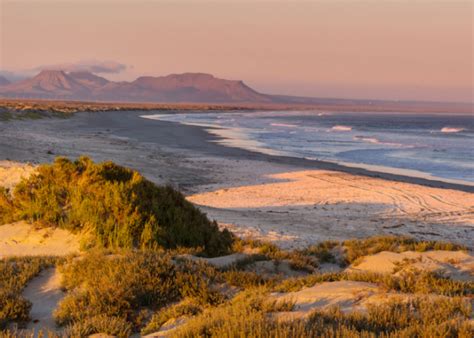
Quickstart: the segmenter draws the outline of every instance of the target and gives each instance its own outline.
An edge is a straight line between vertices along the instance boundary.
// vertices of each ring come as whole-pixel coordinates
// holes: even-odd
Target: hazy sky
[[[1,21],[0,70],[27,70],[38,66],[89,60],[120,62],[128,67],[119,74],[103,74],[110,79],[133,79],[141,74],[154,75],[187,72],[207,72],[223,78],[244,80],[247,84],[263,92],[310,96],[473,101],[473,1],[453,1],[437,2],[425,0],[397,1],[380,0],[374,1],[297,1],[241,1],[208,1],[188,0],[158,1],[65,0],[61,1],[31,0],[0,0]]]

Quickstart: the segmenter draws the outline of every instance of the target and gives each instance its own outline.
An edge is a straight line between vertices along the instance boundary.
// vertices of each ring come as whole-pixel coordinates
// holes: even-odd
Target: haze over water
[[[221,143],[266,153],[338,162],[361,167],[371,166],[380,166],[385,168],[374,168],[417,176],[429,176],[449,180],[460,180],[474,183],[474,119],[470,116],[452,116],[428,114],[421,115],[403,114],[327,113],[288,111],[284,112],[227,113],[218,114],[214,113],[163,115],[146,116],[154,119],[219,128],[208,128],[211,132],[225,138]]]

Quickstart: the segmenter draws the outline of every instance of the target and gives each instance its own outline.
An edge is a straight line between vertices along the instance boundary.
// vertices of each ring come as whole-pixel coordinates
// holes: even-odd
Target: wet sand
[[[98,161],[111,160],[138,170],[155,183],[170,184],[182,190],[211,217],[241,235],[272,240],[283,246],[296,247],[324,239],[342,239],[388,233],[405,234],[425,239],[448,240],[471,245],[473,237],[474,187],[400,175],[377,172],[330,163],[256,153],[215,143],[217,138],[199,127],[145,119],[139,117],[144,112],[108,112],[104,113],[80,113],[68,119],[52,119],[0,122],[0,160],[9,159],[22,162],[50,162],[57,156],[77,157],[87,155]]]

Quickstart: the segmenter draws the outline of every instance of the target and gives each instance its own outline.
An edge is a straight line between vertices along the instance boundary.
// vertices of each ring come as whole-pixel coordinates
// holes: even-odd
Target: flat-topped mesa
[[[267,95],[261,94],[247,86],[241,81],[219,79],[210,74],[200,73],[185,73],[181,74],[175,74],[159,77],[153,77],[149,76],[139,77],[128,86],[129,93],[136,93],[137,97],[147,92],[147,96],[151,97],[155,100],[164,101],[215,102],[269,102],[272,100]]]

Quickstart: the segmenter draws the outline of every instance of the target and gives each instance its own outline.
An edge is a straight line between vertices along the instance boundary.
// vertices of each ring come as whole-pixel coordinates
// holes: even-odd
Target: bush
[[[311,287],[317,284],[325,282],[344,281],[356,281],[374,283],[379,285],[385,289],[399,292],[421,294],[434,294],[448,296],[472,296],[474,293],[474,283],[469,281],[459,281],[441,277],[431,272],[411,271],[398,276],[392,276],[387,274],[383,274],[364,272],[359,273],[347,272],[334,273],[314,274],[298,278],[289,278],[274,286],[272,290],[280,292],[289,292],[298,291],[305,287]]]
[[[0,187],[0,224],[4,224],[12,222],[14,219],[13,212],[13,208],[9,194],[8,190],[2,187]]]
[[[132,326],[123,319],[119,317],[99,315],[89,318],[85,318],[84,320],[75,322],[66,328],[62,336],[71,337],[86,337],[94,334],[99,333],[121,337],[130,337],[132,330]]]
[[[434,299],[426,298],[419,298],[408,301],[396,300],[380,305],[370,305],[366,314],[356,312],[345,314],[336,308],[325,311],[316,311],[311,314],[308,320],[276,321],[271,317],[271,312],[291,310],[291,305],[273,303],[266,301],[262,298],[247,292],[237,297],[231,302],[217,308],[207,310],[179,328],[170,336],[177,337],[355,337],[471,337],[473,332],[469,322],[469,318],[471,309],[468,301],[457,298],[453,299],[445,298]]]
[[[74,325],[96,317],[105,318],[119,318],[135,329],[143,325],[143,310],[149,309],[155,311],[172,303],[185,298],[192,298],[201,304],[217,304],[223,301],[223,296],[211,287],[216,277],[216,271],[212,268],[205,265],[187,260],[182,260],[176,265],[168,254],[154,251],[119,251],[112,255],[94,251],[89,253],[79,260],[73,260],[62,266],[63,280],[62,285],[69,291],[67,295],[60,303],[55,312],[55,317],[58,324],[63,325]]]
[[[141,334],[144,335],[152,333],[158,331],[168,320],[173,319],[177,319],[184,316],[194,316],[198,314],[202,311],[202,307],[199,303],[192,299],[188,299],[176,304],[168,307],[154,314],[148,324],[141,330]]]
[[[38,167],[37,172],[17,185],[11,198],[4,191],[0,191],[0,211],[5,210],[3,220],[21,219],[50,226],[58,226],[76,232],[84,230],[92,234],[92,245],[103,247],[147,248],[156,247],[172,248],[185,247],[199,247],[203,249],[203,254],[216,255],[227,253],[232,245],[232,236],[227,230],[219,231],[217,224],[208,220],[206,216],[185,199],[183,195],[170,187],[160,187],[147,180],[137,172],[117,165],[111,162],[95,164],[87,157],[82,157],[73,162],[65,158],[57,158],[53,165],[42,165]]]

